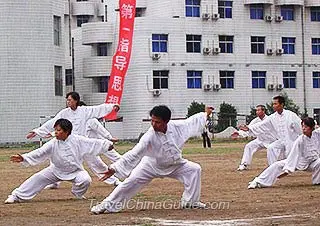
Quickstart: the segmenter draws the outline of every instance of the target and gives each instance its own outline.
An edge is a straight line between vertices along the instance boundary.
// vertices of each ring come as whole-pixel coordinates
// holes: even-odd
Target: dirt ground
[[[100,201],[112,191],[113,187],[97,181],[96,177],[92,176],[93,182],[86,195],[87,200],[76,200],[70,192],[71,184],[67,182],[62,183],[61,188],[54,190],[44,190],[33,199],[28,202],[8,205],[3,202],[11,191],[34,173],[45,167],[47,165],[26,168],[8,161],[9,155],[24,151],[13,149],[0,149],[0,170],[1,174],[0,189],[0,225],[298,225],[319,225],[320,213],[320,186],[311,186],[311,172],[298,172],[287,177],[282,178],[271,188],[247,190],[248,183],[266,167],[266,151],[261,151],[255,155],[251,169],[244,172],[236,171],[242,152],[245,143],[223,142],[225,143],[214,143],[212,150],[208,150],[198,154],[185,154],[185,158],[199,163],[202,167],[202,184],[201,201],[209,204],[210,208],[204,210],[190,209],[182,210],[177,207],[183,190],[182,184],[172,179],[155,179],[136,196],[132,202],[132,207],[116,214],[110,214],[94,215],[90,213],[90,205],[95,204]],[[138,203],[156,203],[155,206],[140,207],[132,208]],[[186,148],[201,147],[200,143],[187,144]],[[215,151],[226,149],[229,151]]]

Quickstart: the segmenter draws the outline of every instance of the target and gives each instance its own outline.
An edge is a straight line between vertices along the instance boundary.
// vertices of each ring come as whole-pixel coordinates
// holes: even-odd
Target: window
[[[65,72],[65,80],[66,86],[70,86],[74,83],[72,82],[73,80],[72,74],[73,76],[72,71],[72,69],[66,69]]]
[[[313,88],[320,88],[320,72],[313,72]]]
[[[220,14],[220,18],[232,18],[232,4],[233,2],[229,0],[219,0],[218,3],[218,13]]]
[[[136,17],[144,17],[146,12],[146,8],[136,8],[135,18]]]
[[[195,89],[196,88],[201,89],[202,85],[202,71],[187,71],[187,88],[191,89]]]
[[[185,0],[186,8],[186,17],[200,17],[200,0]]]
[[[108,44],[106,43],[101,43],[97,44],[97,56],[108,56]]]
[[[59,46],[60,46],[60,42],[61,30],[61,17],[55,16],[52,18],[54,19],[54,23],[53,27],[54,31],[54,45]]]
[[[189,53],[200,53],[201,51],[201,35],[186,35],[186,51]]]
[[[265,44],[265,37],[255,36],[251,36],[251,53],[258,54],[264,54]]]
[[[263,21],[264,17],[264,8],[263,4],[251,4],[250,7],[250,19],[262,19]]]
[[[167,52],[168,36],[167,34],[152,34],[152,52]]]
[[[168,89],[168,81],[169,71],[167,70],[163,70],[161,71],[153,71],[153,89]]]
[[[312,38],[312,55],[320,55],[320,38]]]
[[[282,37],[282,49],[284,50],[284,54],[295,54],[295,38],[293,37]]]
[[[104,93],[108,92],[108,85],[110,78],[111,77],[107,76],[105,77],[97,77],[96,79],[98,90],[96,90],[100,93]]]
[[[60,66],[54,66],[54,70],[55,86],[55,96],[61,96],[63,95],[63,91],[62,74],[62,67]]]
[[[294,6],[292,5],[285,5],[281,6],[281,15],[283,18],[283,20],[294,20]]]
[[[89,21],[89,16],[87,15],[78,15],[77,18],[77,27],[82,27],[80,26],[84,23],[88,23]]]
[[[284,88],[296,88],[296,72],[294,71],[284,71],[283,74],[283,82]]]
[[[220,80],[221,88],[226,89],[230,88],[228,89],[234,88],[234,71],[221,71],[219,72],[220,76]]]
[[[252,88],[265,88],[266,86],[266,71],[252,71]]]
[[[219,46],[221,50],[221,53],[233,53],[233,36],[219,36]]]
[[[311,21],[315,21],[320,22],[320,7],[310,7]]]

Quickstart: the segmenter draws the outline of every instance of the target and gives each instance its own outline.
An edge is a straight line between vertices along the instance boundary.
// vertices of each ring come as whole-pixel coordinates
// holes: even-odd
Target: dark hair
[[[68,135],[70,135],[72,130],[72,126],[73,127],[71,122],[67,119],[60,118],[62,119],[59,119],[55,122],[54,127],[55,129],[58,126],[60,126],[63,131],[68,132]]]
[[[158,117],[165,121],[169,121],[171,118],[171,111],[167,106],[163,105],[159,105],[154,107],[153,108],[150,112],[150,115],[151,117],[154,116]]]
[[[273,97],[273,100],[278,100],[279,103],[285,105],[285,98],[282,96],[278,95],[278,96]]]
[[[265,113],[266,107],[265,106],[260,104],[261,105],[257,105],[256,108],[260,107]]]
[[[303,117],[301,124],[303,123],[305,125],[313,129],[314,129],[315,125],[315,122],[313,118],[309,117],[305,117],[304,119]]]
[[[80,97],[79,93],[73,91],[71,92],[70,92],[66,94],[66,98],[68,98],[70,95],[76,102],[77,100],[77,106],[79,106],[80,102]]]
[[[80,101],[79,104],[79,106],[87,106],[85,102],[84,101]]]

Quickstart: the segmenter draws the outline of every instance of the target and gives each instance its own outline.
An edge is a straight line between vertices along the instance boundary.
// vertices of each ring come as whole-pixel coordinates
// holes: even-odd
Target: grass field
[[[172,179],[155,179],[132,199],[132,206],[116,214],[92,215],[89,210],[91,205],[100,201],[112,191],[113,187],[100,182],[93,176],[93,183],[86,194],[87,200],[76,200],[70,192],[71,184],[67,182],[63,182],[58,190],[44,190],[32,200],[24,203],[5,205],[3,202],[13,189],[20,185],[23,181],[36,172],[44,168],[47,164],[26,168],[8,161],[11,154],[27,152],[31,148],[0,148],[0,170],[2,178],[0,182],[0,198],[2,202],[0,206],[0,225],[299,225],[319,225],[320,211],[319,205],[320,195],[320,186],[311,186],[311,172],[299,172],[281,179],[271,188],[248,190],[246,185],[266,167],[266,151],[256,153],[251,169],[244,172],[236,171],[246,141],[215,141],[212,149],[202,149],[200,140],[193,140],[187,143],[183,151],[185,158],[199,163],[202,167],[202,185],[201,200],[209,205],[210,209],[200,210],[181,210],[178,205],[183,189],[182,184]],[[135,144],[129,143],[122,143],[117,146],[117,150],[122,154]]]

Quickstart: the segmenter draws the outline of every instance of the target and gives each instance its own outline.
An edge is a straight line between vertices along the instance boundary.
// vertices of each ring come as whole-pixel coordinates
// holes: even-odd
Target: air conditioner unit
[[[268,84],[267,87],[268,90],[274,90],[275,86],[274,88],[274,84]]]
[[[153,96],[155,96],[156,97],[161,95],[161,90],[159,89],[154,89],[153,92]]]
[[[276,89],[278,90],[282,90],[283,88],[283,84],[277,84]]]
[[[207,55],[211,52],[211,48],[207,47],[204,47],[203,50],[203,54]]]
[[[276,22],[281,22],[283,20],[283,16],[276,16],[275,19]]]
[[[204,90],[207,91],[211,90],[211,88],[212,88],[210,84],[204,84],[203,87]]]
[[[221,89],[221,85],[219,84],[213,84],[213,90],[220,90]]]
[[[220,18],[220,14],[219,13],[215,13],[213,14],[212,15],[212,20],[218,20]]]
[[[267,52],[267,55],[272,55],[273,53],[273,49],[272,48],[268,48],[266,52]]]
[[[273,20],[273,17],[269,15],[268,15],[266,16],[265,17],[265,21],[270,22]]]
[[[284,50],[282,49],[277,49],[276,51],[276,55],[282,55],[284,52]]]
[[[158,53],[153,53],[151,57],[152,57],[152,60],[156,60],[160,59],[161,55]]]
[[[208,13],[203,13],[202,16],[203,21],[204,20],[208,20],[210,18],[210,14]]]
[[[222,48],[216,47],[214,48],[213,49],[213,54],[217,54],[220,53],[221,49]]]

